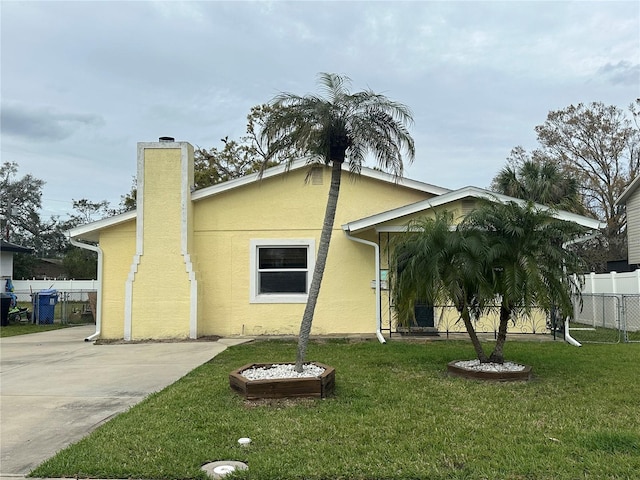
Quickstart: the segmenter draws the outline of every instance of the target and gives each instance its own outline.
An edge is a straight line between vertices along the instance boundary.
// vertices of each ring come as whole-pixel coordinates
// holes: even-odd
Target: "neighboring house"
[[[33,268],[33,278],[38,279],[65,279],[69,277],[61,259],[40,258],[37,259]]]
[[[615,204],[619,206],[625,205],[626,209],[626,227],[628,246],[628,259],[627,264],[634,265],[640,264],[640,175],[634,179],[617,200]]]
[[[5,278],[13,278],[13,257],[15,253],[30,253],[34,250],[9,242],[4,239],[0,239],[0,277]]]
[[[70,235],[73,244],[98,252],[98,281],[97,332],[93,337],[130,340],[197,337],[209,335],[294,335],[298,332],[317,251],[330,178],[330,168],[297,162],[288,171],[283,165],[266,170],[261,180],[254,174],[193,192],[193,147],[185,142],[162,141],[138,144],[137,210],[72,229]],[[443,208],[461,215],[473,208],[476,198],[489,197],[499,201],[514,199],[469,186],[455,191],[404,178],[400,179],[373,169],[363,168],[360,176],[344,175],[328,259],[311,334],[381,334],[383,309],[389,310],[386,282],[389,239],[405,230],[409,220]],[[595,220],[561,211],[557,215],[596,230],[601,225]],[[393,328],[393,318],[388,318],[389,328]]]

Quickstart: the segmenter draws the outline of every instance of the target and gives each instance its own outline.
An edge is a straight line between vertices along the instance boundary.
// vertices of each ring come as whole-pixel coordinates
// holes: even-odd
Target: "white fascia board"
[[[86,224],[75,227],[67,231],[68,236],[75,239],[83,239],[91,241],[97,241],[98,237],[98,231],[110,227],[132,220],[136,219],[137,214],[136,209],[128,212]]]
[[[638,175],[629,185],[615,202],[614,205],[625,205],[630,196],[631,196],[640,185],[640,175]]]
[[[526,201],[512,197],[471,186],[468,186],[430,199],[424,200],[342,225],[343,230],[352,233],[356,233],[360,231],[375,227],[377,231],[392,232],[403,231],[404,227],[392,226],[377,228],[377,225],[405,216],[414,214],[469,197],[497,201],[501,203],[514,202],[523,205]],[[561,210],[555,212],[555,217],[562,220],[573,222],[591,229],[601,229],[606,226],[598,220]],[[549,207],[536,203],[535,207],[542,210],[549,210]]]
[[[390,183],[420,191],[436,195],[441,195],[452,192],[451,190],[446,188],[426,183],[405,177],[395,177],[391,174],[378,170],[366,167],[362,167],[360,174],[366,177]],[[349,168],[345,166],[344,168]]]
[[[291,171],[306,167],[317,165],[323,166],[325,164],[315,162],[307,159],[301,159],[293,162],[289,165],[283,164],[267,169],[263,172],[262,177],[257,173],[251,174],[224,182],[195,191],[192,195],[192,200],[196,201],[205,198],[236,188]],[[361,167],[360,175],[366,177],[420,191],[435,195],[439,195],[450,192],[452,190],[422,182],[403,177],[396,177],[388,173],[377,170],[367,167]],[[350,172],[348,162],[344,162],[342,167],[345,172]]]
[[[289,165],[283,164],[266,169],[260,177],[260,173],[254,173],[220,183],[195,191],[192,195],[192,200],[195,201],[227,191],[236,188],[256,182],[260,180],[279,175],[288,171],[296,170],[309,164],[307,160],[302,159],[294,162]]]
[[[424,200],[407,205],[348,223],[342,226],[343,230],[353,233],[371,228],[379,224],[424,211],[471,196],[478,196],[471,193],[476,190],[481,190],[474,187],[465,187],[436,197]],[[396,230],[394,226],[392,230]]]

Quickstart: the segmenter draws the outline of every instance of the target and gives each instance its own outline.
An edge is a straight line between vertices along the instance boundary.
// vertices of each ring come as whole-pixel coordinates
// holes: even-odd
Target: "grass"
[[[571,322],[570,327],[571,336],[580,342],[595,343],[615,343],[627,341],[630,342],[640,342],[640,330],[628,330],[625,332],[618,329],[607,328],[598,326],[592,327],[589,325],[576,322]]]
[[[592,328],[591,325],[583,324],[575,322],[571,322],[570,327],[571,336],[580,342],[605,343],[617,343],[623,341],[623,332],[617,329],[614,329],[597,326]]]
[[[43,325],[31,324],[11,323],[8,325],[0,327],[0,338],[41,332],[69,327],[71,325],[55,323],[53,324],[41,324]]]
[[[62,313],[62,304],[58,303],[54,308],[54,323],[46,324],[35,324],[12,321],[8,325],[0,327],[0,338],[34,333],[65,328],[71,326],[93,322],[82,318],[80,314],[74,312],[80,312],[83,306],[87,302],[66,302],[67,319],[66,317],[63,324]],[[18,307],[23,308],[27,308],[31,313],[33,310],[33,305],[28,302],[18,302]]]
[[[226,459],[247,462],[249,471],[236,473],[232,478],[273,479],[632,479],[640,472],[640,384],[638,377],[640,345],[592,345],[576,348],[560,342],[539,343],[513,342],[506,344],[507,359],[534,366],[535,379],[527,383],[486,383],[445,376],[445,365],[450,360],[474,358],[471,344],[453,341],[422,344],[335,341],[310,345],[309,358],[336,367],[336,395],[324,400],[248,402],[229,389],[228,372],[249,362],[291,361],[296,349],[293,343],[264,341],[231,348],[164,390],[153,395],[39,466],[31,475],[39,477],[74,477],[172,479],[207,478],[199,468],[207,462]],[[253,440],[249,447],[239,447],[236,439],[247,436]]]

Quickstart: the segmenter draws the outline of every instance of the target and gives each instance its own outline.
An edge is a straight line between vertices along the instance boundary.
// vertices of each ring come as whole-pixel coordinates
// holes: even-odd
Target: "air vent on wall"
[[[313,167],[311,170],[310,174],[309,174],[312,186],[313,185],[322,185],[323,183],[324,169],[323,167]]]
[[[463,199],[461,202],[462,216],[466,215],[470,213],[475,207],[475,200],[473,199]]]

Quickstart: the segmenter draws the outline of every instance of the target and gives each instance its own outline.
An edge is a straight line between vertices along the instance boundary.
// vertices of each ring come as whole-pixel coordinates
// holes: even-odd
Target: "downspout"
[[[375,274],[376,310],[376,336],[381,344],[385,344],[386,340],[381,331],[382,324],[381,313],[381,298],[380,285],[381,281],[380,274],[380,267],[379,246],[377,243],[351,236],[345,229],[344,231],[346,236],[351,240],[374,247],[375,263]]]
[[[568,343],[573,346],[580,347],[583,345],[580,343],[571,336],[569,330],[569,318],[565,318],[564,335],[564,340]]]
[[[569,326],[569,317],[566,317],[564,325],[564,340],[572,346],[580,347],[583,345],[572,337],[570,333]],[[581,243],[590,239],[595,238],[597,234],[596,233],[588,235],[563,243],[562,248],[566,250],[566,247],[577,243]],[[566,269],[563,265],[563,267],[566,276]]]
[[[103,253],[100,247],[87,244],[74,240],[70,235],[69,239],[71,244],[74,246],[96,252],[98,256],[97,273],[97,278],[98,286],[96,304],[96,332],[84,339],[87,342],[92,341],[99,337],[101,332],[102,302],[102,281],[103,259]]]

